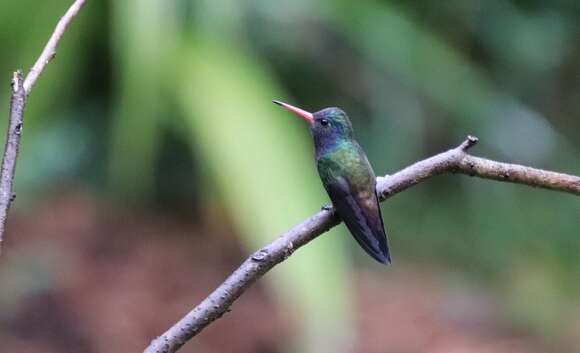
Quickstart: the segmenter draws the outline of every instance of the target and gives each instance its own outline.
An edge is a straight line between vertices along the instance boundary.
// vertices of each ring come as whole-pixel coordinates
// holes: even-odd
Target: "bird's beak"
[[[310,123],[312,124],[314,121],[314,117],[312,113],[306,111],[283,102],[277,100],[273,100],[272,102],[285,108],[286,109],[291,111],[300,116]]]

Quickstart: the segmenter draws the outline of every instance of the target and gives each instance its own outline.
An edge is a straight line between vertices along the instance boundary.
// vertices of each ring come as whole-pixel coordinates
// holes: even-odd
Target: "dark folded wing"
[[[377,195],[374,187],[361,190],[350,186],[348,182],[343,178],[336,178],[333,183],[327,185],[327,190],[338,213],[358,243],[368,254],[381,263],[390,263],[391,260],[381,212]]]

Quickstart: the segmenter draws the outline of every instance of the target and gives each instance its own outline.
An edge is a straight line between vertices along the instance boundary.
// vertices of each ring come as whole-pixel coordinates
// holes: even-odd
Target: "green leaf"
[[[316,211],[327,201],[315,171],[311,142],[304,122],[282,110],[270,102],[273,98],[282,98],[281,89],[272,81],[265,65],[239,47],[221,37],[194,40],[184,58],[178,91],[191,133],[192,148],[199,149],[211,171],[215,183],[230,215],[238,227],[249,250],[255,250],[272,241],[280,234]],[[297,350],[338,352],[346,348],[344,342],[349,340],[351,329],[349,285],[346,280],[347,263],[343,246],[344,232],[332,231],[295,254],[286,262],[276,268],[268,278],[272,280],[273,288],[285,304],[286,309],[299,320],[302,333]]]

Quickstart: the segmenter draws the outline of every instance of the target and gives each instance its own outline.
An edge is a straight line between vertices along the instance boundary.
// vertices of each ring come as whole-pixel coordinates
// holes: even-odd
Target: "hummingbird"
[[[322,182],[329,196],[336,211],[360,246],[372,257],[380,263],[387,264],[391,262],[390,254],[376,188],[376,177],[365,153],[353,136],[352,124],[344,111],[335,107],[326,108],[314,113],[309,112],[280,101],[274,100],[273,103],[279,105],[303,118],[309,123],[310,131],[314,141],[316,165]]]

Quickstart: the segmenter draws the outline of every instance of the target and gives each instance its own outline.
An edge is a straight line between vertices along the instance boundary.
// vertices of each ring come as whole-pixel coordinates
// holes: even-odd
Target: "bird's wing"
[[[337,175],[330,170],[329,172],[335,175],[327,175],[326,187],[330,197],[340,216],[356,240],[363,249],[376,260],[382,263],[391,263],[390,254],[378,199],[375,188],[376,184],[371,170],[372,183],[366,183],[366,186],[357,186],[347,180],[348,176]]]

